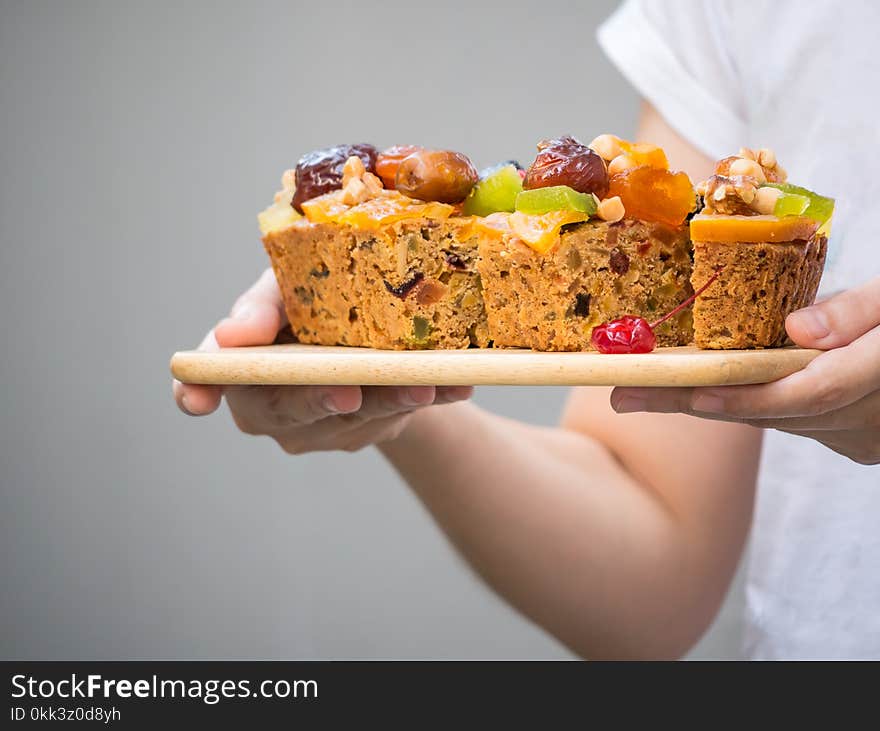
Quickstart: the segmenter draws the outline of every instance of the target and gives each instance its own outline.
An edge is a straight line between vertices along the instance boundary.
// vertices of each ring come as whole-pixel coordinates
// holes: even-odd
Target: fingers
[[[201,416],[210,414],[218,408],[221,401],[223,391],[221,387],[217,386],[189,384],[184,384],[174,378],[173,383],[173,394],[178,407],[185,413],[192,416]],[[215,351],[218,347],[214,335],[214,331],[210,330],[196,349],[202,351]]]
[[[289,387],[261,386],[227,388],[226,398],[236,423],[243,432],[251,434],[268,434],[293,427],[307,426],[333,415],[358,411],[362,404],[361,388],[354,386],[293,386]]]
[[[192,416],[201,416],[210,414],[218,408],[222,398],[222,389],[218,386],[213,386],[189,384],[184,384],[175,379],[173,383],[173,393],[178,407],[185,413]]]
[[[237,300],[231,311],[230,317],[223,319],[216,327],[214,332],[218,344],[222,347],[234,347],[272,344],[279,330],[287,323],[280,291],[272,269],[267,269],[252,287]]]
[[[795,312],[789,315],[786,321],[786,330],[794,342],[802,347],[825,349],[836,348],[847,345],[866,333],[880,323],[880,278],[876,278],[861,286],[843,292],[825,301]]]
[[[474,391],[474,387],[470,386],[445,386],[441,387],[437,387],[434,402],[435,405],[449,404],[470,399],[473,395]]]
[[[287,451],[296,452],[339,448],[341,436],[357,429],[359,434],[367,434],[361,426],[377,423],[377,434],[380,429],[378,422],[386,423],[389,418],[408,414],[419,408],[434,404],[446,404],[470,398],[472,387],[437,387],[427,386],[405,387],[307,386],[273,387],[246,386],[226,388],[226,397],[236,425],[247,434],[273,436]]]
[[[880,387],[880,328],[876,328],[846,347],[828,351],[811,362],[805,369],[769,384],[705,388],[624,388],[614,389],[611,401],[612,407],[620,413],[643,411],[665,413],[678,412],[733,421],[797,417],[814,417],[852,404]]]

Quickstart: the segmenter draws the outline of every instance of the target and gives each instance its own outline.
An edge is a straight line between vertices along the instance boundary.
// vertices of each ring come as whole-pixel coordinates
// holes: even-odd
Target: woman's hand
[[[643,411],[656,412],[678,412],[706,418],[740,422],[763,428],[773,428],[814,439],[861,464],[880,464],[880,277],[858,288],[844,292],[826,301],[793,313],[786,319],[786,329],[792,340],[801,347],[827,350],[802,370],[770,384],[706,388],[616,388],[611,397],[612,407],[619,413]]]
[[[206,415],[217,409],[224,394],[236,425],[243,433],[270,436],[287,452],[292,454],[337,449],[351,451],[398,437],[414,410],[434,404],[445,404],[468,399],[472,393],[472,387],[256,386],[216,386],[183,384],[175,380],[173,384],[174,397],[181,410],[192,416]],[[198,349],[211,350],[216,348],[271,344],[287,322],[278,285],[272,270],[268,268],[255,284],[236,301],[228,318],[222,320],[205,338]]]

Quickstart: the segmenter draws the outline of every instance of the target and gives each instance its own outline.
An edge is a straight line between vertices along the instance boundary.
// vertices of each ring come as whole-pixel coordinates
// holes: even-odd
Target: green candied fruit
[[[490,170],[488,174],[477,182],[464,202],[463,213],[467,215],[485,216],[497,212],[513,212],[517,195],[523,190],[521,177],[516,167],[511,164]]]
[[[532,189],[521,192],[516,198],[515,209],[519,212],[538,215],[560,210],[568,210],[579,211],[591,216],[596,212],[597,206],[595,197],[591,194],[581,193],[565,185],[554,186]]]
[[[803,215],[808,208],[811,200],[806,196],[781,192],[780,196],[778,197],[773,210],[774,215],[779,217],[793,215],[798,216]]]
[[[431,326],[428,320],[419,316],[415,316],[412,321],[413,325],[413,339],[417,342],[422,342],[426,341],[431,331]]]
[[[821,224],[824,224],[829,221],[833,213],[835,202],[833,198],[822,196],[810,190],[788,183],[766,183],[765,185],[779,189],[785,194],[803,196],[809,199],[809,204],[805,210],[801,214],[814,220]]]

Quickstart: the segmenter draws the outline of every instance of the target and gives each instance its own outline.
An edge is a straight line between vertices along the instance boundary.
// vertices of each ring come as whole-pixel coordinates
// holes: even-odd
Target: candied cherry
[[[395,179],[395,186],[398,191],[410,197],[425,201],[434,201],[453,204],[463,201],[477,182],[478,178],[477,170],[466,156],[460,153],[446,150],[433,150],[421,149],[402,159],[398,167]]]
[[[639,316],[626,315],[595,327],[591,335],[591,343],[598,352],[605,354],[650,353],[656,346],[655,329],[690,305],[716,280],[723,270],[719,268],[713,276],[692,295],[666,315],[652,323]]]
[[[603,354],[644,353],[651,352],[656,346],[656,337],[650,324],[642,317],[627,315],[598,326],[593,329],[591,337],[591,343],[596,350]]]
[[[657,168],[644,166],[634,168],[610,176],[608,197],[619,196],[622,201],[628,217],[663,223],[672,226],[680,226],[694,209],[696,204],[695,192],[688,176],[682,172],[675,173]]]
[[[377,148],[368,144],[355,144],[353,145],[343,145],[315,150],[303,156],[299,161],[295,169],[295,181],[296,189],[291,203],[298,212],[303,213],[302,204],[306,201],[342,187],[343,167],[350,156],[358,156],[362,161],[367,171],[374,172],[377,156]]]
[[[558,139],[541,141],[538,146],[539,151],[535,160],[525,174],[523,181],[524,188],[529,189],[565,185],[581,193],[594,194],[600,199],[604,198],[608,191],[608,176],[606,162],[591,149],[569,135]]]
[[[383,150],[378,156],[376,162],[376,174],[381,178],[386,189],[394,189],[397,171],[401,161],[410,155],[425,148],[414,145],[396,145]]]

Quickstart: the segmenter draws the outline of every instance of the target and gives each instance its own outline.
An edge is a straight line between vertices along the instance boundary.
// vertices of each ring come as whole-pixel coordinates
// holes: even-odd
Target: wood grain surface
[[[234,385],[571,385],[686,386],[727,385],[770,382],[803,368],[821,352],[793,347],[763,350],[711,351],[692,347],[660,348],[649,354],[627,355],[605,355],[592,352],[540,352],[512,349],[492,349],[397,351],[292,344],[222,349],[212,352],[184,351],[175,353],[171,361],[171,371],[176,378],[187,383]]]

